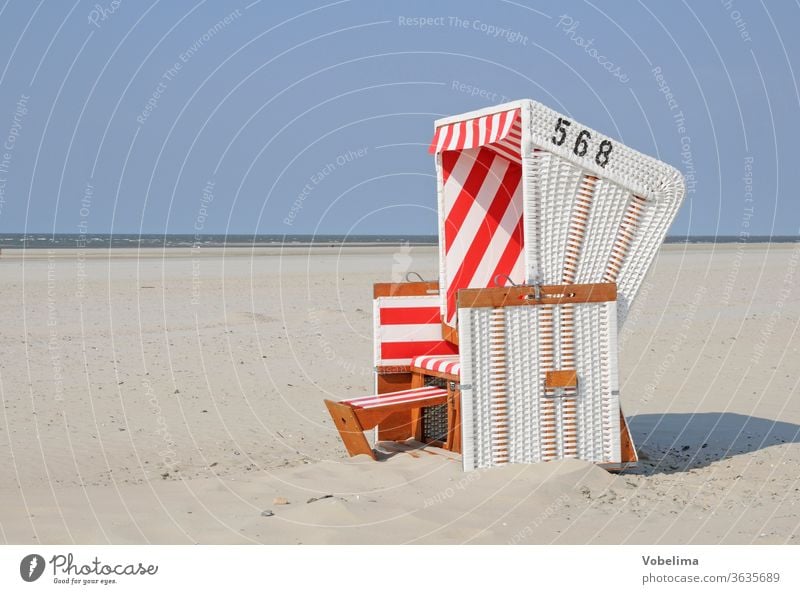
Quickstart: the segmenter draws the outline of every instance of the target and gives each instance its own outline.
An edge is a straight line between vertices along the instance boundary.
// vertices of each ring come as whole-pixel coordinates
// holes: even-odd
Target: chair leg
[[[411,411],[411,426],[413,439],[417,441],[422,441],[423,435],[422,408],[416,408]]]
[[[620,407],[621,450],[621,461],[625,463],[634,463],[638,461],[638,455],[635,448],[625,416]]]
[[[460,390],[457,388],[452,388],[448,382],[448,433],[446,449],[455,453],[461,453],[461,426],[460,403]]]
[[[411,423],[410,425],[412,438],[417,441],[421,441],[423,437],[422,410],[423,409],[418,408],[411,410]],[[411,385],[412,389],[423,387],[425,378],[423,374],[416,372],[412,372]]]
[[[365,436],[362,426],[357,417],[355,412],[350,406],[329,400],[325,400],[326,406],[346,448],[350,456],[365,454],[369,456],[373,459],[377,459],[375,453],[369,444]]]
[[[387,416],[377,427],[377,441],[404,441],[412,437],[411,426],[411,413],[407,411],[393,413]],[[412,386],[412,373],[378,373],[377,378],[377,393],[381,394],[410,389],[417,386]]]

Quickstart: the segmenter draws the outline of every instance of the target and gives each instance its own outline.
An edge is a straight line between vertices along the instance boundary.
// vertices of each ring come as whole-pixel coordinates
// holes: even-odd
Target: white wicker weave
[[[623,323],[632,302],[676,214],[684,195],[682,174],[671,166],[638,152],[532,100],[522,100],[438,120],[435,128],[472,121],[490,114],[519,109],[521,125],[521,203],[510,206],[523,214],[523,279],[511,274],[515,282],[554,284],[562,282],[617,282],[619,323]],[[451,180],[456,189],[447,194],[444,183],[442,152],[436,154],[440,220],[440,284],[445,322],[449,323],[453,304],[447,305],[448,285],[453,279],[463,248],[446,250],[444,243],[445,218],[449,216],[454,193],[460,191],[462,179]],[[460,287],[491,286],[493,279],[477,274],[461,283]],[[502,250],[506,245],[499,241],[489,249]],[[486,260],[499,257],[495,254],[487,256]]]
[[[622,324],[645,276],[677,212],[685,192],[683,179],[679,171],[664,163],[642,154],[536,102],[526,101],[522,110],[530,110],[529,138],[523,137],[523,167],[528,173],[525,180],[525,210],[528,215],[525,239],[526,259],[528,263],[528,283],[581,282],[616,282],[618,286],[618,322]],[[582,243],[575,246],[568,236],[568,228],[583,222],[579,235]],[[569,120],[562,144],[555,144],[562,136],[557,130],[559,121]],[[605,158],[596,159],[603,143],[612,147],[604,166]],[[586,155],[579,156],[584,147],[579,141],[581,134],[586,140]],[[564,276],[571,263],[575,266],[572,278]],[[568,258],[572,247],[574,255],[573,263]],[[531,216],[538,216],[538,220],[531,224]]]
[[[565,458],[576,458],[602,463],[621,462],[616,309],[614,301],[594,303],[508,307],[459,308],[462,407],[463,465],[465,470],[515,463],[529,463]],[[577,389],[545,389],[545,371],[569,367],[578,371]],[[574,348],[565,345],[564,334],[567,324]]]
[[[675,168],[638,152],[536,102],[523,100],[438,120],[435,144],[439,205],[441,309],[445,325],[458,323],[462,372],[463,446],[465,469],[517,462],[534,462],[570,456],[602,463],[621,462],[617,348],[617,334],[685,195],[682,176]],[[490,287],[497,277],[538,285],[617,283],[617,301],[530,307],[472,308],[453,309],[457,289]],[[497,134],[486,124],[491,114],[512,114],[520,132],[503,140],[519,140],[519,156],[506,163],[502,152],[489,154],[484,148]],[[578,370],[578,387],[545,389],[545,375],[548,370]],[[503,176],[508,192],[497,192],[498,179]]]

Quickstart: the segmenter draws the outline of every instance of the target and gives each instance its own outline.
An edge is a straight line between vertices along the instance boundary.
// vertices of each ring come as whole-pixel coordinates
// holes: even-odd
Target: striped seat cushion
[[[420,407],[431,406],[442,403],[447,397],[447,390],[433,386],[418,388],[407,390],[363,397],[341,401],[341,404],[345,404],[357,409],[372,409],[384,407],[397,407],[408,404],[419,404]]]
[[[450,375],[460,377],[461,368],[459,355],[451,355],[449,356],[418,356],[413,358],[411,362],[412,369],[421,371],[428,370]]]

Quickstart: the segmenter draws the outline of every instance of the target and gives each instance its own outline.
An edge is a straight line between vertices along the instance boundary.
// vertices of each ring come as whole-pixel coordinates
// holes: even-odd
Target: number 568
[[[573,155],[584,157],[589,149],[589,142],[591,139],[591,134],[588,130],[582,129],[577,136],[573,148]],[[604,140],[599,143],[598,149],[594,157],[595,163],[601,167],[605,167],[608,163],[613,147],[611,140]],[[564,118],[558,118],[555,127],[555,133],[551,139],[554,144],[558,146],[563,145],[567,137],[567,128],[571,125],[571,121]]]

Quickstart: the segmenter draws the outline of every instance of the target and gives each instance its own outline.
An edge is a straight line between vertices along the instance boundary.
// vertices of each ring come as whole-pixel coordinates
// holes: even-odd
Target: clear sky
[[[670,233],[677,235],[799,234],[800,222],[800,167],[795,162],[800,147],[799,38],[800,4],[786,1],[602,2],[446,1],[232,2],[7,0],[0,17],[0,232],[78,232],[82,225],[89,233],[191,233],[199,225],[205,233],[277,233],[436,234],[436,186],[433,160],[427,151],[434,119],[518,98],[533,98],[694,176],[694,185]]]

